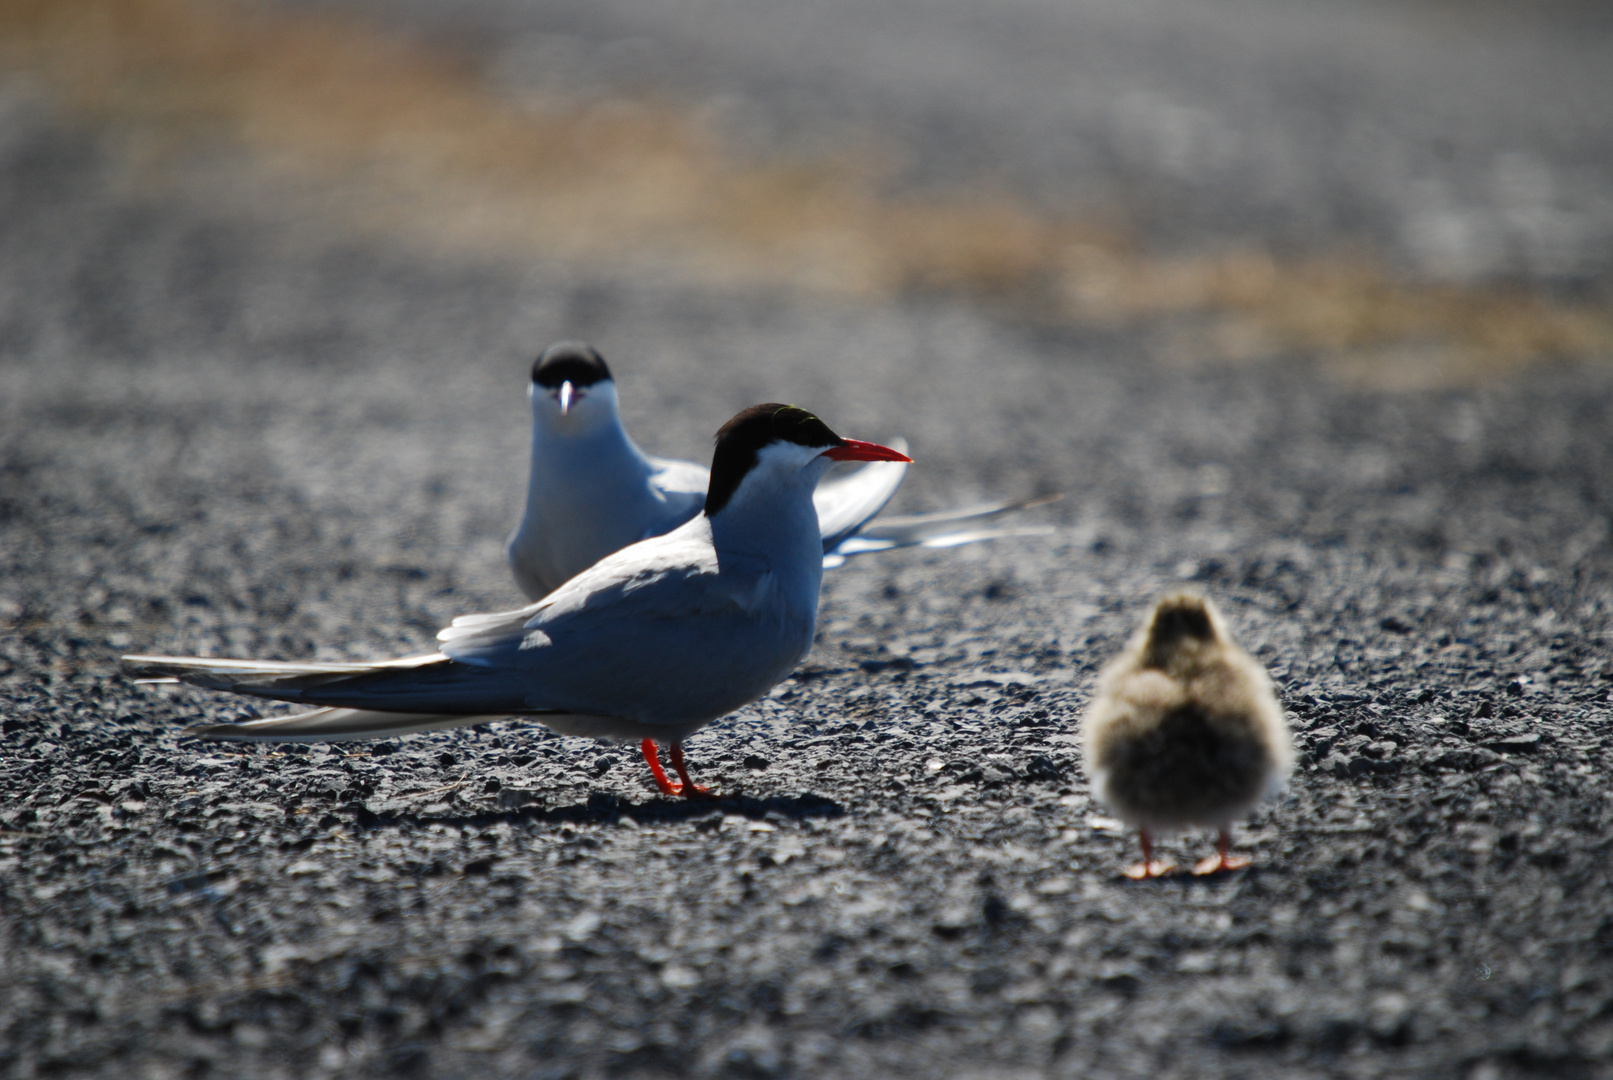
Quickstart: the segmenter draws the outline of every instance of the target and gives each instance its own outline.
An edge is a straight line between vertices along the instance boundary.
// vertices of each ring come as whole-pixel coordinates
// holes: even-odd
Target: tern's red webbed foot
[[[655,783],[663,794],[674,796],[681,794],[681,787],[672,783],[667,777],[660,763],[657,745],[653,739],[645,738],[641,743],[641,751],[652,773]]]
[[[683,754],[681,742],[674,742],[671,747],[671,758],[675,769],[681,781],[680,792],[685,798],[717,798],[708,788],[694,783],[688,773]]]
[[[716,798],[707,788],[694,783],[688,774],[680,742],[674,742],[671,747],[671,757],[674,768],[682,783],[674,784],[667,777],[660,763],[657,745],[653,739],[647,738],[641,742],[641,751],[650,768],[656,784],[663,794],[688,798]]]

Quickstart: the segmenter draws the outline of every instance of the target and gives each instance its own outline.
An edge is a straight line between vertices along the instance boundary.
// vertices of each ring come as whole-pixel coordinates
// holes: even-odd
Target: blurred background
[[[1008,0],[986,7],[957,0],[696,0],[605,0],[580,6],[537,0],[0,0],[0,129],[15,136],[43,116],[114,147],[121,183],[146,191],[167,187],[227,218],[270,215],[321,244],[377,236],[423,260],[523,262],[660,277],[693,287],[775,289],[873,302],[926,293],[1004,309],[1018,321],[1139,333],[1152,353],[1186,362],[1317,357],[1331,370],[1392,384],[1441,384],[1548,359],[1606,357],[1613,339],[1613,8],[1589,1]],[[11,207],[11,228],[24,227],[28,207]]]

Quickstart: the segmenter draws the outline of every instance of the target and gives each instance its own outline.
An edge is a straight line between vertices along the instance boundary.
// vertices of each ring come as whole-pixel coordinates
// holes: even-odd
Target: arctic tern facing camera
[[[373,663],[289,663],[136,655],[123,658],[147,674],[222,690],[318,707],[292,716],[192,727],[185,734],[207,738],[270,741],[324,741],[383,737],[466,725],[507,716],[529,717],[565,735],[637,740],[662,792],[692,796],[704,792],[688,778],[680,744],[702,726],[760,697],[790,674],[814,642],[823,553],[811,494],[834,461],[911,462],[906,455],[884,446],[840,438],[814,415],[793,406],[766,404],[743,410],[719,430],[702,512],[668,534],[629,544],[531,605],[511,612],[462,616],[438,634],[438,653]],[[668,743],[681,784],[668,782],[658,759],[656,742]]]
[[[708,472],[694,463],[649,457],[632,441],[620,419],[615,382],[602,355],[582,342],[559,342],[546,349],[533,364],[529,394],[533,417],[528,493],[522,519],[506,545],[507,557],[518,585],[527,596],[537,599],[609,554],[642,539],[668,533],[699,513],[706,499]],[[1046,534],[1050,527],[1001,529],[981,527],[989,519],[1048,500],[1044,498],[990,504],[956,511],[871,521],[893,496],[905,473],[904,462],[882,461],[822,484],[814,494],[824,567],[837,566],[852,555],[911,546],[944,547],[1010,535]]]

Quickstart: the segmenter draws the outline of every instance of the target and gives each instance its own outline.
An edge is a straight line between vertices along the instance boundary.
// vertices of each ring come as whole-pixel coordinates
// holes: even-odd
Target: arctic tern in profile
[[[529,390],[533,424],[528,492],[523,518],[507,543],[506,554],[519,587],[530,598],[538,599],[607,555],[637,541],[670,532],[699,513],[707,496],[708,472],[697,464],[646,456],[630,438],[620,419],[615,383],[602,355],[582,342],[561,342],[551,345],[534,362]],[[814,495],[825,567],[837,566],[851,555],[911,546],[944,547],[1010,535],[1046,534],[1049,527],[1010,529],[981,528],[984,521],[1049,499],[1040,498],[871,522],[895,493],[906,471],[903,462],[883,461],[822,484]]]
[[[438,634],[440,652],[374,663],[287,663],[139,655],[123,657],[146,673],[215,689],[317,706],[294,716],[192,727],[185,734],[208,738],[272,741],[323,741],[386,737],[513,716],[529,717],[562,734],[639,741],[660,790],[689,797],[705,792],[688,778],[681,741],[706,724],[755,700],[789,675],[813,645],[822,571],[822,549],[812,496],[817,483],[835,461],[911,462],[905,454],[881,445],[842,439],[814,415],[795,407],[768,403],[743,410],[719,430],[702,512],[669,533],[631,544],[609,555],[537,602],[516,611],[462,616]],[[670,783],[659,762],[656,743],[667,743],[681,784]]]

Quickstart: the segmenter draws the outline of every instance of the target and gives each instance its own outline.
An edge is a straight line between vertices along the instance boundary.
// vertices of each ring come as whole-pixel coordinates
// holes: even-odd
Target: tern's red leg
[[[1168,873],[1175,869],[1171,862],[1153,859],[1152,839],[1147,829],[1139,829],[1139,840],[1143,858],[1141,862],[1128,868],[1123,872],[1125,876],[1134,880],[1142,880]]]
[[[652,773],[656,784],[662,793],[675,796],[681,794],[683,789],[669,781],[659,761],[657,745],[653,739],[645,738],[641,744],[641,751]],[[674,762],[680,766],[679,770],[681,775],[681,756],[674,749]]]
[[[1217,855],[1200,860],[1194,867],[1193,874],[1201,876],[1241,869],[1250,865],[1250,858],[1241,856],[1234,856],[1229,853],[1231,842],[1231,830],[1224,828],[1219,831]]]
[[[708,788],[694,783],[688,773],[680,740],[672,743],[670,756],[674,767],[681,781],[681,793],[687,798],[705,797],[709,798],[713,797]]]

